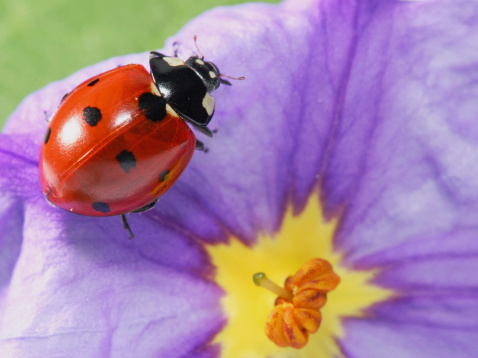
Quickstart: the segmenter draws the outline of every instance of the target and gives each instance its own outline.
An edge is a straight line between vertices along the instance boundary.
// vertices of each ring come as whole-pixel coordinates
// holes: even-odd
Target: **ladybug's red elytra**
[[[48,201],[61,208],[77,214],[91,216],[104,216],[121,215],[125,228],[134,236],[126,220],[125,213],[140,212],[152,208],[160,196],[170,188],[186,168],[195,149],[205,150],[203,143],[196,139],[187,122],[207,136],[212,136],[212,132],[207,126],[213,116],[215,105],[214,99],[209,93],[218,88],[221,83],[230,85],[222,76],[216,66],[195,55],[184,61],[176,56],[171,57],[155,52],[150,52],[151,75],[142,65],[133,64],[119,67],[86,80],[65,96],[49,123],[40,153],[40,176],[42,188]]]

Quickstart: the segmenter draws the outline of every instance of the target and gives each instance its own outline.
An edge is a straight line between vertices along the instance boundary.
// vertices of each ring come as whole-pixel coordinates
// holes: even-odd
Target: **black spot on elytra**
[[[169,176],[170,172],[170,170],[168,169],[164,171],[159,175],[159,182],[161,182],[161,183],[167,180]]]
[[[92,205],[93,209],[99,212],[106,213],[110,212],[111,211],[109,206],[107,203],[101,202],[94,202]]]
[[[88,106],[83,110],[84,120],[91,126],[96,126],[101,119],[102,117],[101,111],[97,108]]]
[[[97,78],[93,80],[86,85],[89,86],[90,86],[90,87],[95,85],[99,80],[99,78]]]
[[[161,121],[166,117],[167,113],[166,108],[166,104],[165,100],[161,97],[157,96],[150,92],[144,92],[139,98],[139,106],[142,111],[144,111],[146,117],[154,122]]]
[[[51,133],[51,129],[49,126],[45,134],[44,139],[44,144],[47,144],[49,140]]]
[[[132,152],[125,150],[121,151],[116,157],[116,159],[122,168],[126,173],[129,173],[130,169],[136,167],[136,160],[134,155]]]

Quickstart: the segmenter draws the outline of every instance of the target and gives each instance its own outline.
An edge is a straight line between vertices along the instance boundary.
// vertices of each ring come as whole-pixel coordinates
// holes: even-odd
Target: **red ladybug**
[[[198,141],[186,122],[208,136],[213,136],[207,125],[213,116],[215,106],[214,99],[209,93],[217,89],[221,83],[231,85],[222,76],[216,66],[202,57],[192,56],[186,61],[151,51],[150,56],[151,75],[143,66],[137,64],[122,66],[86,80],[63,98],[59,107],[50,120],[40,154],[40,175],[42,188],[48,201],[61,208],[77,214],[92,216],[104,216],[121,215],[125,228],[133,235],[124,215],[130,212],[141,212],[152,208],[160,196],[170,188],[183,172],[191,159],[194,149],[204,150],[203,142]]]

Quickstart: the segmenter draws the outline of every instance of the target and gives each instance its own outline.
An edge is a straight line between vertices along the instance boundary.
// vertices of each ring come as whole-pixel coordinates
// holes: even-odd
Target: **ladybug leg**
[[[204,151],[206,153],[208,152],[208,148],[206,147],[205,147],[204,143],[196,139],[196,145],[195,149],[200,151]]]
[[[179,41],[175,41],[172,45],[172,46],[174,50],[174,57],[178,57],[179,50],[180,44],[180,42]]]
[[[200,126],[192,122],[188,122],[190,123],[194,126],[193,127],[203,134],[209,137],[213,137],[213,134],[217,132],[217,130],[210,130],[208,127],[204,126]]]
[[[158,200],[157,198],[156,200],[140,208],[133,211],[133,212],[138,213],[144,212],[149,210],[153,208],[157,202]]]
[[[122,214],[121,217],[121,221],[122,219],[123,226],[125,230],[129,231],[129,235],[130,233],[129,239],[133,239],[135,236],[131,228],[130,227],[125,215],[126,214]]]
[[[232,86],[232,84],[228,81],[221,78],[219,80],[221,84],[228,85],[228,86]]]
[[[49,123],[49,119],[50,119],[47,114],[47,111],[43,111],[45,120],[47,124]]]

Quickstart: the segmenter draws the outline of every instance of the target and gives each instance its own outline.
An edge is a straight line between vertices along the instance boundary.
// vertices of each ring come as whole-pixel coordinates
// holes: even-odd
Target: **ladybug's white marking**
[[[200,65],[204,65],[204,61],[200,59],[197,59],[194,61]]]
[[[210,78],[216,78],[216,74],[212,71],[209,71],[209,74]]]
[[[214,97],[213,97],[208,93],[207,92],[204,98],[203,97],[202,106],[204,107],[210,117],[212,115],[214,111],[215,103]]]
[[[155,95],[160,97],[162,96],[161,93],[160,93],[158,88],[154,82],[152,82],[151,85],[151,92]]]
[[[173,67],[178,66],[185,65],[184,61],[181,59],[177,57],[163,57],[163,60],[169,64],[169,65]]]
[[[168,104],[166,104],[166,111],[168,114],[169,115],[175,117],[179,117],[179,116],[175,110]]]

